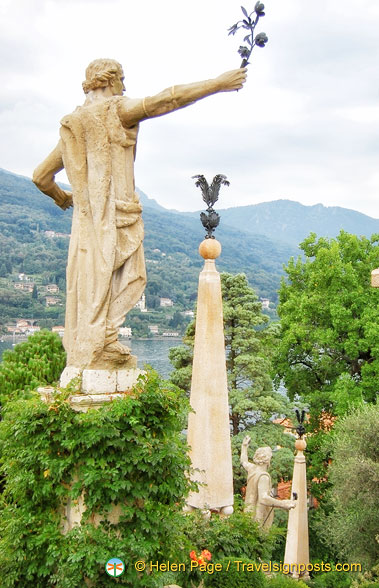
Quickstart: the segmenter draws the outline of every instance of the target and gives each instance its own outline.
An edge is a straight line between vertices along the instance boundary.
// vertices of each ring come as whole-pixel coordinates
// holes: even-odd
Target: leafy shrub
[[[214,572],[213,574],[204,574],[204,584],[206,588],[226,588],[264,588],[265,584],[265,577],[262,571],[252,571],[253,561],[240,557],[231,559],[226,557],[218,561],[222,566],[222,570]]]
[[[87,578],[97,587],[114,586],[115,582],[135,588],[157,586],[158,574],[137,574],[132,563],[138,560],[165,561],[173,557],[176,529],[181,527],[183,498],[187,494],[189,483],[184,473],[189,467],[186,444],[182,432],[186,421],[188,402],[181,392],[172,385],[161,381],[156,373],[152,372],[141,380],[131,394],[87,413],[76,413],[69,407],[68,392],[58,392],[50,405],[43,403],[35,393],[32,398],[6,403],[4,419],[0,424],[0,448],[2,452],[2,470],[6,479],[6,486],[0,505],[0,564],[2,571],[2,586],[22,588],[53,586],[57,588],[84,588]],[[86,507],[80,527],[75,527],[65,535],[61,534],[62,506],[66,500],[76,501],[83,493]],[[106,575],[105,562],[112,557],[120,557],[126,564],[126,572],[116,580]],[[112,524],[105,518],[114,505],[122,508],[119,523]],[[93,513],[104,519],[97,526],[93,524]]]
[[[357,575],[353,580],[351,584],[352,588],[379,588],[379,564],[377,564],[371,568],[371,569]],[[376,535],[376,541],[378,541],[379,537]]]
[[[212,563],[217,563],[225,558],[233,560],[254,561],[269,561],[277,536],[277,530],[273,528],[269,533],[264,532],[253,519],[251,514],[241,512],[242,506],[236,498],[235,511],[231,516],[226,518],[213,514],[210,520],[205,520],[199,511],[195,511],[185,516],[181,531],[182,535],[177,553],[178,561],[190,563],[189,555],[192,550],[199,554],[204,548],[212,553]],[[188,565],[186,565],[186,571],[177,575],[176,583],[185,588],[198,584],[207,574],[197,569],[197,568],[188,573]]]
[[[321,512],[316,530],[331,550],[335,551],[339,561],[360,562],[365,569],[369,569],[379,561],[379,511],[378,507],[379,493],[379,463],[378,459],[379,405],[363,404],[352,410],[350,414],[338,419],[329,436],[325,440],[325,453],[330,453],[332,462],[329,468],[329,481],[331,486],[324,500],[324,518]]]
[[[0,403],[2,404],[7,401],[9,397],[13,398],[20,395],[22,391],[29,391],[34,389],[40,385],[52,384],[58,380],[66,362],[66,357],[60,337],[56,334],[43,329],[29,337],[27,341],[20,343],[12,350],[4,351],[3,360],[0,366]]]
[[[312,584],[312,588],[350,588],[352,580],[350,575],[344,572],[330,571],[332,572],[323,573],[315,577]]]
[[[267,587],[272,588],[307,588],[307,584],[306,584],[301,580],[295,580],[288,576],[282,575],[273,577],[267,578],[266,583]]]

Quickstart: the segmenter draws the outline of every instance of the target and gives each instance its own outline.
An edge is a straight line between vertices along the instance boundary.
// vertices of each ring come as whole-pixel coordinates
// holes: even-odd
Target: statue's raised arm
[[[213,79],[182,85],[177,85],[166,89],[154,96],[150,96],[143,99],[129,99],[127,98],[119,103],[119,111],[122,122],[127,126],[131,126],[145,119],[161,116],[178,109],[182,108],[208,96],[221,92],[226,92],[235,91],[241,89],[246,79],[246,68],[242,68],[226,72]]]

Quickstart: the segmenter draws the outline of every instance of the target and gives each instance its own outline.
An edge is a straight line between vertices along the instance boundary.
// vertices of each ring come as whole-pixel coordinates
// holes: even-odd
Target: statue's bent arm
[[[119,115],[124,125],[128,126],[132,126],[141,121],[149,118],[158,117],[191,104],[201,99],[216,93],[241,89],[246,78],[246,69],[239,69],[228,72],[214,79],[182,85],[173,86],[164,90],[155,96],[132,100],[128,99],[120,102],[119,109]]]
[[[61,189],[55,182],[55,174],[62,170],[64,167],[62,156],[61,142],[59,141],[56,147],[36,169],[33,174],[33,181],[37,188],[45,194],[51,197],[55,202],[59,206],[64,210],[72,205],[72,194],[69,192]]]
[[[295,504],[292,500],[282,500],[273,498],[270,494],[270,481],[269,474],[260,476],[258,484],[258,490],[259,502],[265,506],[270,506],[287,510],[294,508]]]

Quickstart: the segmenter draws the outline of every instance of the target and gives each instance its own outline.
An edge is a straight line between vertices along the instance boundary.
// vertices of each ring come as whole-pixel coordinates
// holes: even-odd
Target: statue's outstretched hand
[[[296,507],[297,502],[296,501],[288,500],[282,500],[281,503],[285,509],[290,510]]]
[[[65,210],[70,207],[73,206],[72,192],[61,190],[61,193],[62,197],[58,199],[60,200],[55,199],[56,204],[62,209]]]
[[[246,80],[247,72],[247,68],[239,68],[241,69],[232,70],[220,75],[216,78],[220,85],[220,91],[232,91],[241,89]]]
[[[249,435],[246,435],[243,440],[242,445],[244,447],[248,447],[249,444],[251,439]]]

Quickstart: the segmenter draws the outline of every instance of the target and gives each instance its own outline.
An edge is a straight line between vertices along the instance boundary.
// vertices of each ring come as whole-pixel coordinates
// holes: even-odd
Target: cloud
[[[254,50],[246,84],[241,92],[214,96],[164,118],[144,122],[141,126],[136,165],[136,180],[140,188],[166,206],[195,210],[201,205],[190,175],[225,173],[231,181],[230,189],[224,191],[222,206],[242,205],[281,197],[294,198],[305,204],[323,203],[345,205],[379,218],[378,169],[379,100],[377,76],[379,5],[375,0],[343,0],[312,2],[301,0],[267,0],[266,15],[258,25],[269,37],[267,48]],[[128,3],[123,0],[33,0],[3,1],[0,10],[0,52],[8,57],[1,63],[2,83],[0,98],[1,167],[30,176],[36,164],[45,157],[57,140],[60,118],[83,101],[81,86],[86,65],[95,57],[108,56],[117,58],[125,66],[127,94],[133,96],[153,94],[171,85],[211,78],[240,64],[237,49],[243,38],[227,36],[227,28],[240,18],[240,2],[228,0],[192,0],[190,5],[171,0]]]

